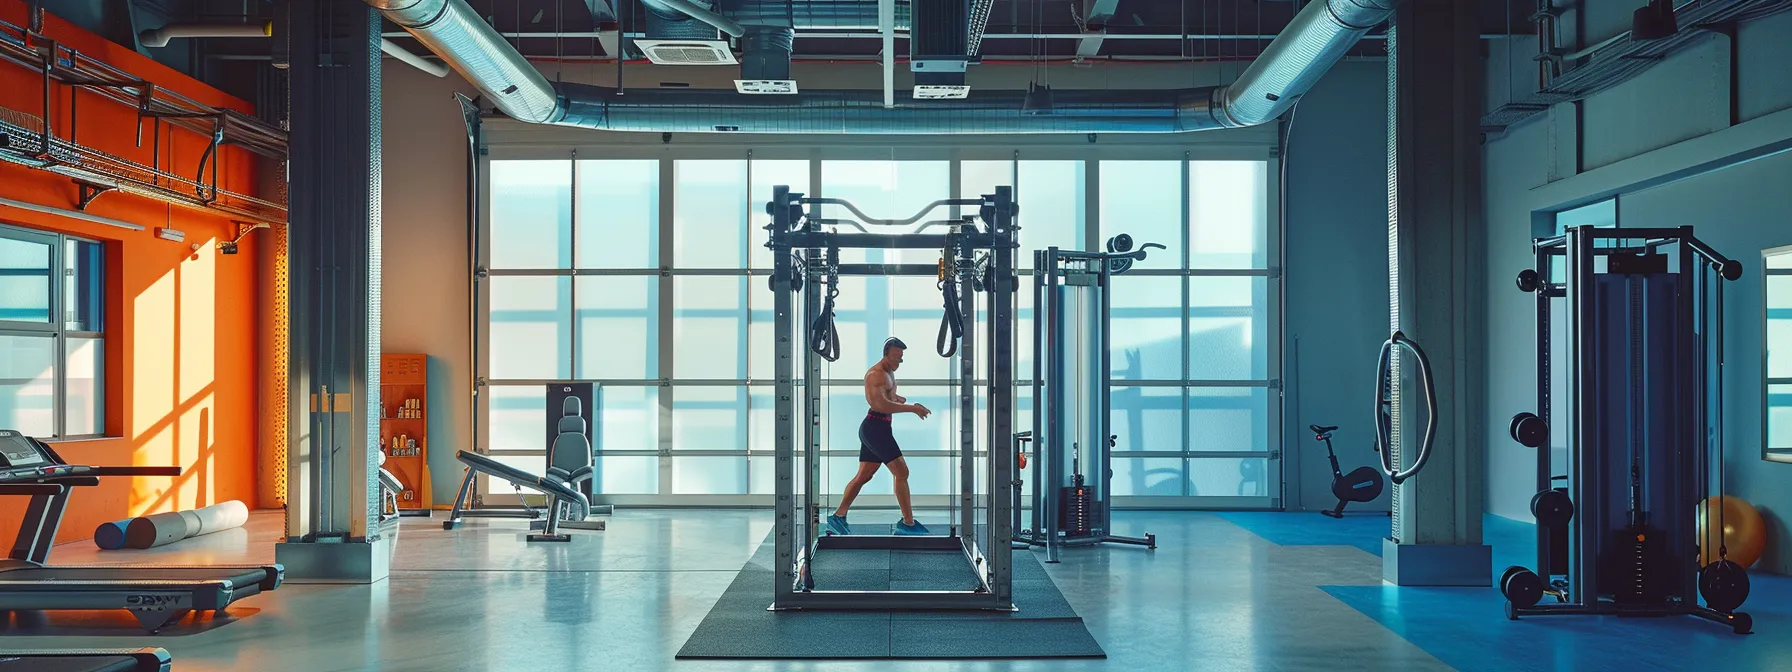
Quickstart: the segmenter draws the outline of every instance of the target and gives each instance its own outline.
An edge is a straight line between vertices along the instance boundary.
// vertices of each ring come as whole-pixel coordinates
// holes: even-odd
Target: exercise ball
[[[1756,509],[1746,501],[1734,496],[1713,496],[1700,503],[1697,508],[1697,531],[1701,554],[1700,563],[1702,567],[1718,560],[1720,542],[1727,550],[1727,559],[1745,568],[1752,566],[1761,556],[1766,546],[1766,529],[1762,518]],[[1720,512],[1722,535],[1719,534]]]

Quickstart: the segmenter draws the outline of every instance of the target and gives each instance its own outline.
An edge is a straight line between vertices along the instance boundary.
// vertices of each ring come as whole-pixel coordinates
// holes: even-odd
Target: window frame
[[[600,456],[659,457],[660,484],[655,495],[599,495],[600,500],[622,505],[769,506],[771,495],[753,493],[756,469],[771,468],[772,448],[752,445],[754,408],[743,409],[740,450],[672,450],[676,440],[671,410],[675,388],[697,386],[738,386],[749,401],[770,391],[771,379],[754,377],[750,361],[745,367],[749,377],[736,380],[676,378],[671,340],[675,277],[721,275],[747,277],[750,299],[761,298],[756,286],[770,270],[754,267],[751,255],[742,269],[682,268],[673,266],[677,162],[681,160],[745,160],[748,200],[752,200],[754,164],[759,161],[808,160],[813,195],[825,195],[824,160],[946,161],[949,166],[948,187],[954,197],[963,197],[962,161],[1010,161],[1017,172],[1022,160],[1080,161],[1086,209],[1080,236],[1089,249],[1099,249],[1102,233],[1100,213],[1100,162],[1118,160],[1164,160],[1181,162],[1182,220],[1180,248],[1170,259],[1176,268],[1139,268],[1131,274],[1177,276],[1182,286],[1183,378],[1179,380],[1128,381],[1128,385],[1181,387],[1183,450],[1115,452],[1116,459],[1178,457],[1183,463],[1182,496],[1116,496],[1115,506],[1147,508],[1280,509],[1290,463],[1282,446],[1288,433],[1281,395],[1283,343],[1280,254],[1284,224],[1278,198],[1281,174],[1273,133],[1240,141],[1238,135],[1184,135],[1182,144],[1163,144],[1161,138],[1089,145],[1079,136],[1076,142],[1035,142],[1022,138],[1002,138],[999,145],[978,143],[856,146],[853,142],[820,147],[810,138],[803,144],[698,141],[688,145],[636,144],[625,134],[580,134],[564,143],[550,142],[557,130],[542,131],[494,132],[478,158],[482,175],[493,161],[549,159],[575,161],[658,159],[660,267],[635,269],[579,269],[512,271],[488,267],[492,225],[489,207],[479,212],[480,277],[528,274],[659,276],[659,378],[638,380],[578,379],[608,387],[651,387],[660,389],[658,450],[599,450]],[[1260,267],[1233,269],[1190,268],[1190,161],[1261,161],[1264,165],[1265,260]],[[1188,380],[1188,308],[1193,278],[1225,276],[1263,277],[1266,283],[1262,312],[1268,335],[1265,378],[1244,380]],[[1189,451],[1189,395],[1210,387],[1264,388],[1270,392],[1264,451]],[[1265,496],[1190,496],[1192,467],[1202,459],[1260,458],[1277,481],[1267,484]],[[672,459],[686,457],[741,457],[749,461],[739,495],[676,495]],[[475,364],[478,386],[544,385],[564,381],[489,379],[489,315],[474,315],[481,357]],[[474,410],[478,419],[477,446],[490,447],[488,395],[482,395]],[[485,504],[515,504],[516,496],[481,488]],[[944,506],[951,495],[915,496],[917,506]],[[478,285],[481,310],[489,310],[489,282]],[[942,386],[952,380],[914,379],[904,385]],[[478,185],[483,203],[491,204],[489,176]],[[828,457],[857,455],[856,447],[828,449]],[[753,312],[765,308],[758,300],[742,308],[751,326]],[[492,449],[493,454],[539,454],[541,450]],[[949,455],[949,451],[915,450],[915,456]],[[828,383],[856,386],[856,378]],[[596,144],[614,137],[626,139],[616,144]],[[575,204],[573,229],[580,227]],[[1030,258],[1016,260],[1030,267]]]
[[[1792,268],[1770,268],[1768,262],[1770,258],[1785,256],[1792,257],[1792,245],[1766,249],[1762,253],[1762,300],[1763,306],[1762,335],[1762,432],[1763,460],[1773,462],[1792,463],[1792,445],[1774,446],[1770,441],[1772,431],[1770,396],[1775,385],[1792,385],[1792,377],[1778,378],[1768,377],[1771,370],[1770,353],[1768,349],[1769,324],[1768,311],[1774,309],[1770,300],[1771,279],[1778,277],[1792,277]],[[1792,353],[1782,353],[1782,356],[1792,357]]]
[[[49,295],[50,321],[42,323],[0,320],[0,336],[48,337],[51,341],[53,377],[52,408],[52,434],[33,438],[58,441],[103,438],[109,435],[105,415],[107,357],[105,327],[109,297],[106,286],[106,247],[103,241],[65,233],[35,229],[0,223],[0,237],[47,245],[51,248]],[[71,339],[93,339],[101,345],[99,383],[96,388],[99,432],[95,433],[71,434],[67,432],[68,410],[67,345]],[[98,329],[70,329],[69,307],[64,305],[74,269],[68,263],[69,249],[75,242],[97,245],[101,255],[88,280],[96,284],[101,301],[97,314]]]

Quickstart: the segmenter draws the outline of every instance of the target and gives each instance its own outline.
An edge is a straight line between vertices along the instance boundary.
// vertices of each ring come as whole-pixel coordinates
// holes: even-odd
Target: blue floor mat
[[[1341,519],[1334,519],[1315,512],[1226,512],[1218,516],[1274,544],[1286,546],[1352,546],[1380,556],[1382,539],[1390,533],[1390,518],[1384,514],[1366,512],[1359,514],[1348,513]]]
[[[1492,584],[1508,565],[1535,566],[1535,526],[1529,523],[1490,515],[1483,520],[1483,540],[1493,547],[1493,574],[1486,588],[1449,588],[1378,586],[1321,586],[1323,590],[1449,665],[1462,670],[1557,670],[1672,671],[1696,669],[1755,670],[1792,670],[1792,577],[1751,573],[1751,594],[1742,610],[1754,617],[1756,635],[1738,636],[1725,626],[1694,617],[1622,618],[1607,616],[1534,616],[1511,622],[1504,617],[1504,599]]]
[[[1449,665],[1466,671],[1573,670],[1618,670],[1622,672],[1700,670],[1792,670],[1792,578],[1756,574],[1749,600],[1742,610],[1754,617],[1756,635],[1734,635],[1728,627],[1689,616],[1621,619],[1609,616],[1537,616],[1509,622],[1503,614],[1504,599],[1494,588],[1441,588],[1381,586],[1328,586],[1321,589]]]

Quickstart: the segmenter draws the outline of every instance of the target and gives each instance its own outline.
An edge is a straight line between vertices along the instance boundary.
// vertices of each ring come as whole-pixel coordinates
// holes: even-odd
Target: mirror
[[[1792,463],[1792,245],[1767,250],[1763,253],[1764,317],[1763,352],[1766,370],[1764,380],[1764,460]]]

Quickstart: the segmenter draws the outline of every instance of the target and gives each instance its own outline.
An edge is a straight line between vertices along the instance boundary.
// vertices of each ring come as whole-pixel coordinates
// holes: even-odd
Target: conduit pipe
[[[1175,91],[1151,90],[1057,91],[1052,114],[1021,114],[1023,91],[979,91],[964,100],[917,101],[904,94],[893,108],[885,108],[878,90],[807,91],[793,96],[747,96],[721,90],[636,90],[623,97],[617,89],[570,83],[552,85],[463,0],[365,0],[410,33],[483,92],[501,110],[520,121],[612,130],[663,132],[834,133],[873,134],[1138,133],[1168,133],[1254,126],[1278,118],[1300,98],[1374,26],[1388,19],[1397,0],[1319,0],[1308,3],[1233,84]]]
[[[447,66],[421,57],[389,39],[382,38],[381,43],[382,51],[395,59],[436,77],[445,77],[451,71]]]
[[[191,38],[263,38],[272,37],[272,22],[264,22],[259,24],[173,24],[154,29],[144,31],[139,34],[139,40],[144,47],[155,48],[165,47],[172,39]]]

